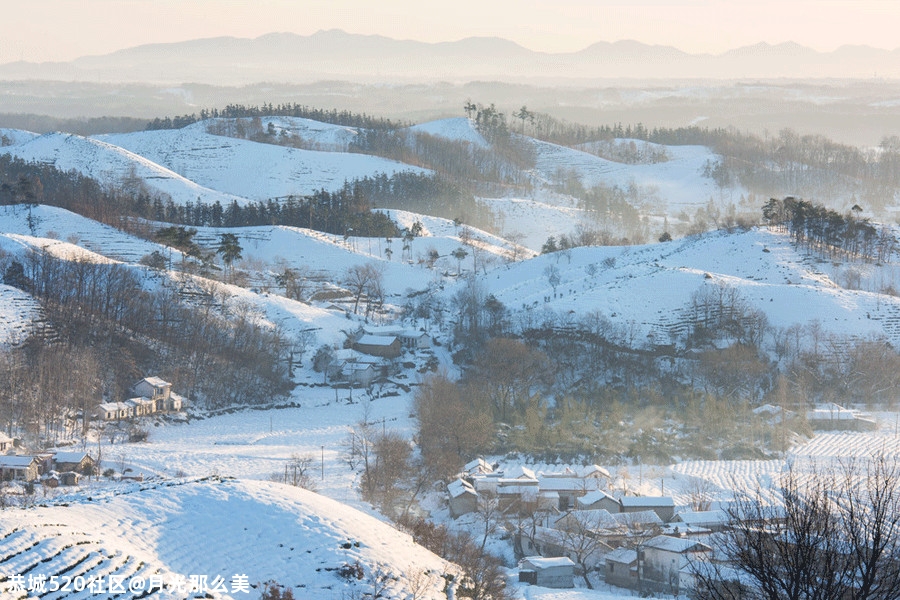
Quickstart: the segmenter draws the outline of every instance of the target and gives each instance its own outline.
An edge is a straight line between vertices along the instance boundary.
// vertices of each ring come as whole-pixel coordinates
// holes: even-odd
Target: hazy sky
[[[673,46],[689,52],[718,52],[763,41],[773,43],[791,40],[826,52],[844,44],[865,44],[890,50],[900,46],[900,2],[893,0],[460,0],[434,2],[429,0],[0,0],[0,63],[23,59],[32,61],[69,60],[84,55],[105,53],[141,44],[220,36],[254,37],[277,30],[307,35],[321,29],[339,28],[349,32],[425,41],[452,41],[471,36],[500,36],[534,50],[561,52],[579,50],[595,42],[628,39]]]

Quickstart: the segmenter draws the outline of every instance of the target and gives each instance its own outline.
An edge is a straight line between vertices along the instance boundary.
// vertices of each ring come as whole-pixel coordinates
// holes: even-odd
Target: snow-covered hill
[[[885,335],[893,344],[900,344],[900,331],[896,325],[900,316],[900,299],[880,293],[843,289],[827,274],[834,268],[827,262],[819,262],[796,250],[786,236],[763,229],[736,233],[716,232],[667,243],[632,247],[578,248],[566,253],[553,253],[497,271],[484,279],[487,289],[514,310],[539,311],[547,308],[560,315],[585,315],[596,310],[616,323],[635,328],[634,339],[647,339],[651,334],[656,343],[669,343],[671,333],[680,332],[689,316],[689,305],[695,292],[715,286],[732,286],[753,308],[763,311],[771,325],[781,328],[819,321],[825,331],[860,337]],[[550,281],[548,269],[558,271],[559,280],[555,290]],[[880,268],[891,274],[894,267],[887,265]],[[870,272],[869,277],[875,279],[880,275]]]
[[[442,597],[443,573],[452,572],[452,566],[413,542],[410,537],[375,518],[314,493],[281,484],[213,477],[202,480],[151,482],[108,488],[88,486],[79,492],[57,498],[52,503],[23,510],[4,510],[0,530],[0,571],[7,579],[0,582],[0,596],[16,598],[12,576],[23,575],[22,585],[28,588],[28,575],[64,575],[71,582],[68,590],[53,592],[49,581],[42,598],[94,598],[100,593],[123,598],[143,597],[154,578],[164,586],[160,598],[210,597],[219,599],[259,597],[259,584],[272,580],[292,590],[296,598],[316,598],[355,594],[371,590],[380,574],[385,594],[403,598],[414,589],[427,597]],[[362,578],[340,576],[341,567],[360,565]],[[122,577],[124,593],[117,594],[109,588],[111,577]],[[203,590],[184,589],[193,576],[206,584]],[[93,577],[95,588],[84,585]],[[76,578],[84,578],[79,590]]]
[[[360,130],[301,118],[272,116],[258,119],[207,119],[179,129],[102,135],[91,138],[56,133],[40,136],[27,132],[4,129],[1,151],[29,161],[53,164],[64,170],[73,169],[109,185],[122,186],[172,198],[177,205],[199,200],[208,204],[262,200],[338,189],[348,181],[381,173],[390,175],[399,171],[426,172],[421,168],[377,157],[346,152]],[[740,197],[741,189],[722,191],[703,173],[708,164],[716,162],[717,156],[706,147],[639,144],[652,150],[658,160],[635,165],[606,159],[589,152],[526,138],[534,147],[537,163],[531,174],[533,189],[527,197],[484,198],[496,216],[498,227],[505,234],[515,234],[527,247],[537,250],[550,235],[571,234],[579,224],[602,229],[607,226],[576,206],[576,198],[553,191],[567,181],[576,180],[587,188],[598,185],[632,192],[629,200],[642,215],[654,217],[660,229],[663,217],[676,221],[711,203],[724,206]],[[486,148],[490,148],[470,118],[451,118],[414,125],[410,130]],[[251,127],[270,144],[247,140]],[[616,140],[606,145],[627,144],[632,140]]]
[[[292,195],[307,195],[323,189],[333,191],[341,188],[345,182],[382,173],[390,175],[399,171],[425,172],[418,168],[378,157],[353,153],[306,150],[207,133],[208,122],[202,121],[178,130],[162,130],[98,136],[98,140],[123,148],[158,164],[204,187],[251,200],[261,200]],[[327,145],[343,137],[332,127],[322,124],[314,137]],[[304,131],[312,131],[312,121],[307,121]]]
[[[205,187],[178,174],[146,158],[122,148],[97,139],[87,138],[73,134],[51,133],[29,139],[23,139],[22,143],[0,147],[0,153],[9,154],[25,161],[52,165],[63,171],[73,170],[109,186],[122,187],[138,192],[145,188],[155,196],[171,197],[175,202],[181,203],[201,201],[210,204],[219,202],[224,206],[234,201],[246,203],[242,198]]]

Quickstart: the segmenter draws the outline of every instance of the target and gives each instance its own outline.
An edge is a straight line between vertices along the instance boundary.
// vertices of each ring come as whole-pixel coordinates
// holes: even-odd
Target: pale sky
[[[17,60],[62,61],[144,44],[220,36],[253,37],[276,31],[308,35],[322,29],[342,29],[348,32],[431,42],[453,41],[472,36],[494,36],[507,38],[533,50],[552,52],[576,51],[598,41],[636,40],[646,43],[669,45],[688,52],[719,52],[753,43],[794,41],[821,51],[829,51],[846,44],[865,44],[889,50],[900,46],[900,3],[896,0],[461,0],[446,1],[412,0],[0,0],[0,64]]]

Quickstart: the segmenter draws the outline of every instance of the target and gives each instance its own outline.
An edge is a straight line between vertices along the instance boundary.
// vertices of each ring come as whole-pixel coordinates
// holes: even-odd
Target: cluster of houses
[[[172,384],[154,376],[142,379],[131,387],[130,391],[133,397],[123,401],[101,403],[96,406],[94,412],[94,417],[104,421],[117,421],[156,414],[177,412],[181,411],[184,405],[183,397],[171,391]]]
[[[0,482],[19,481],[28,483],[40,480],[45,486],[54,487],[61,485],[77,485],[82,476],[94,474],[96,469],[94,461],[88,453],[57,450],[28,454],[19,454],[13,439],[0,432]],[[171,384],[157,377],[147,377],[134,384],[130,390],[134,397],[122,402],[110,402],[97,404],[93,416],[104,421],[116,421],[149,415],[182,411],[185,399],[171,391]]]
[[[28,483],[40,480],[44,485],[51,487],[77,485],[81,477],[94,474],[95,464],[90,455],[84,452],[55,450],[32,454],[15,454],[14,441],[5,434],[0,433],[0,465],[0,482],[19,481]]]
[[[668,497],[614,496],[606,491],[611,477],[604,468],[594,465],[564,469],[558,472],[535,472],[521,465],[497,472],[482,459],[467,464],[460,477],[448,485],[448,502],[452,518],[480,510],[487,500],[495,502],[498,510],[517,519],[516,550],[525,557],[520,563],[520,581],[547,587],[573,587],[575,574],[584,570],[604,572],[607,583],[645,593],[678,594],[693,587],[691,561],[711,555],[709,536],[727,527],[728,519],[724,510],[676,513],[675,499]]]
[[[333,361],[325,371],[330,381],[346,383],[354,387],[367,387],[377,380],[385,378],[395,373],[398,367],[393,360],[401,356],[404,350],[412,351],[431,348],[432,341],[429,335],[421,331],[395,326],[366,326],[350,337],[350,347],[336,352]]]

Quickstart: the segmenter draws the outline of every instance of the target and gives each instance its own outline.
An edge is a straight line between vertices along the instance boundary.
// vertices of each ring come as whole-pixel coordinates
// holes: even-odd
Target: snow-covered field
[[[0,595],[5,598],[23,597],[37,576],[48,577],[41,598],[94,598],[103,593],[113,597],[136,597],[155,586],[163,587],[153,597],[259,598],[262,583],[273,580],[292,590],[296,598],[339,598],[371,589],[380,572],[393,575],[380,584],[393,598],[409,594],[411,588],[428,597],[440,597],[444,581],[439,576],[453,568],[389,525],[345,505],[302,489],[273,483],[212,477],[196,480],[134,483],[110,488],[88,486],[68,496],[60,496],[28,510],[5,510],[0,525],[0,575]],[[340,567],[361,564],[361,578],[339,576]]]

